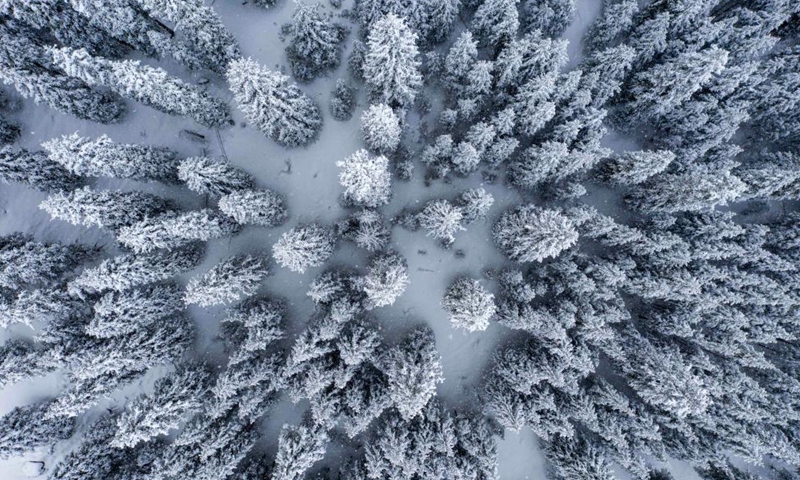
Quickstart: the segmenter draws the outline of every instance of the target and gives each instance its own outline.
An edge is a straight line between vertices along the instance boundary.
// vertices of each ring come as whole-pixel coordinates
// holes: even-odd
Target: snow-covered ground
[[[344,64],[336,71],[301,88],[319,103],[324,113],[324,126],[317,141],[307,149],[284,150],[255,129],[247,126],[231,101],[237,125],[218,133],[204,129],[188,119],[168,116],[141,105],[129,103],[131,111],[123,124],[105,126],[62,115],[49,108],[26,102],[16,118],[25,127],[21,146],[36,150],[42,141],[75,131],[84,136],[109,135],[114,141],[168,146],[185,155],[226,156],[233,164],[256,176],[259,186],[273,189],[286,195],[292,219],[280,228],[247,227],[233,239],[210,241],[206,261],[183,278],[205,270],[225,256],[242,252],[269,254],[280,234],[301,222],[315,221],[330,224],[347,214],[337,201],[341,191],[337,178],[339,170],[335,164],[363,146],[358,119],[366,103],[362,97],[353,118],[347,122],[334,122],[328,111],[329,94],[336,79],[346,75]],[[392,246],[408,259],[411,285],[393,306],[377,309],[376,316],[384,334],[390,341],[413,325],[426,322],[435,331],[437,347],[443,359],[445,383],[439,386],[439,395],[449,406],[476,407],[475,397],[484,368],[498,344],[514,333],[494,323],[484,332],[470,333],[452,328],[439,304],[446,288],[457,275],[466,274],[480,279],[483,269],[502,267],[503,259],[490,240],[491,223],[502,210],[519,201],[516,193],[500,185],[484,185],[496,198],[489,219],[475,223],[459,234],[451,250],[442,249],[422,231],[393,230]],[[231,0],[218,0],[213,6],[240,43],[243,53],[270,68],[285,69],[284,44],[279,39],[281,25],[287,22],[293,8],[291,1],[283,1],[269,11]],[[36,207],[46,195],[20,186],[3,184],[0,188],[0,235],[25,230],[41,240],[105,244],[113,250],[111,238],[98,230],[76,227],[54,220]],[[519,433],[507,433],[499,443],[500,477],[505,480],[543,479],[545,463],[534,434],[528,428]],[[308,284],[322,269],[314,268],[301,275],[273,266],[274,273],[263,283],[264,292],[288,299],[291,334],[303,328],[314,305],[305,296]],[[439,182],[426,189],[420,167],[411,182],[395,184],[393,201],[383,209],[388,219],[405,206],[420,206],[432,198],[453,198],[457,192],[481,184],[480,174],[448,185]],[[64,385],[59,375],[45,377],[0,390],[0,415],[19,405],[56,394]],[[189,314],[199,326],[198,355],[213,355],[219,351],[214,338],[224,312],[223,308],[191,308]],[[586,28],[600,11],[600,0],[580,0],[576,20],[565,33],[570,42],[571,68],[581,60],[581,39]],[[123,181],[101,180],[99,186],[142,189],[173,198],[187,208],[201,208],[206,200],[183,188]],[[277,433],[283,423],[297,421],[305,405],[292,405],[288,400],[280,402],[265,423],[268,451],[276,449]],[[329,263],[364,267],[367,255],[344,242]],[[0,462],[0,478],[7,480],[22,478],[23,459]],[[610,134],[608,147],[624,150],[636,148],[625,139]],[[212,78],[212,91],[222,98],[231,99],[220,78]],[[184,128],[205,135],[205,142],[196,143],[180,133]],[[26,333],[24,328],[0,333],[0,339]],[[152,383],[150,376],[130,390],[134,391]],[[173,74],[186,75],[179,67],[167,64]],[[30,458],[48,458],[48,451],[39,451]],[[697,478],[688,470],[680,478]],[[352,32],[347,41],[348,50],[355,36]],[[602,192],[592,194],[603,203]],[[464,251],[465,257],[457,258],[457,250]],[[339,11],[324,7],[338,15]]]

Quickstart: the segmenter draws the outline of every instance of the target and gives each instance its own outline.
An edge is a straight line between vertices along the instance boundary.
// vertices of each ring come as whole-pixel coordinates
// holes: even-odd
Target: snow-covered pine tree
[[[491,123],[485,122],[478,122],[470,127],[465,136],[465,141],[470,143],[481,156],[498,136],[496,129]]]
[[[455,127],[458,120],[461,119],[471,119],[475,113],[474,103],[467,100],[459,100],[454,108],[449,108],[442,110],[438,118],[438,122],[441,127],[445,129],[451,129]]]
[[[284,233],[279,240],[273,246],[273,257],[280,266],[287,268],[294,272],[303,273],[308,268],[322,265],[333,254],[336,240],[333,230],[320,224],[312,223],[295,227]]]
[[[75,299],[64,289],[58,288],[42,288],[30,290],[23,290],[14,295],[7,293],[3,296],[7,298],[0,297],[0,326],[4,327],[14,324],[23,324],[35,329],[37,322],[45,321],[56,322],[78,315],[83,315],[85,310],[83,302]]]
[[[710,96],[702,96],[698,99],[687,101],[664,116],[655,123],[654,142],[656,146],[672,150],[681,164],[689,165],[694,164],[705,156],[705,163],[721,163],[721,160],[728,161],[739,153],[739,147],[729,142],[740,128],[749,118],[751,109],[743,101],[720,101]],[[727,68],[722,74],[735,70],[735,68]],[[741,87],[733,86],[734,91]]]
[[[278,451],[275,461],[272,478],[276,480],[300,480],[304,478],[306,473],[313,465],[324,457],[329,438],[325,429],[317,425],[300,425],[296,426],[284,425],[278,440]]]
[[[241,57],[240,50],[235,38],[225,27],[212,7],[205,5],[202,1],[194,0],[135,0],[148,12],[154,17],[167,20],[175,25],[175,31],[183,37],[185,45],[189,47],[192,52],[192,56],[202,59],[203,66],[217,73],[222,74],[226,72],[229,63]]]
[[[184,300],[186,304],[196,304],[205,307],[235,302],[254,295],[263,280],[269,272],[268,268],[264,259],[250,255],[238,255],[226,259],[218,263],[206,272],[200,276],[193,277],[187,285]]]
[[[800,62],[800,56],[795,48],[788,46],[784,48],[777,48],[771,59],[763,63],[760,70],[767,74],[767,80],[759,83],[753,95],[748,95],[748,99],[754,102],[749,110],[757,134],[779,144],[783,148],[794,140],[800,132],[800,120],[796,113],[798,102],[795,73]],[[775,35],[771,34],[765,38],[775,40]],[[761,11],[757,18],[768,15]],[[760,78],[756,73],[756,79]]]
[[[163,281],[193,268],[202,260],[203,250],[197,243],[182,248],[169,251],[161,251],[143,255],[125,254],[105,260],[99,265],[85,270],[69,284],[70,292],[81,297],[83,293],[100,293],[108,291],[114,291],[121,292],[131,288],[157,282]]]
[[[659,175],[637,186],[626,199],[629,205],[638,210],[651,213],[660,212],[672,213],[682,211],[702,210],[726,204],[740,197],[747,189],[746,184],[728,170],[718,171],[712,168],[697,167],[683,173]]]
[[[61,459],[53,468],[48,477],[53,480],[100,480],[109,478],[115,475],[131,474],[136,462],[135,456],[129,451],[115,449],[109,444],[115,432],[116,424],[115,414],[104,415],[89,425],[81,439],[81,443]]]
[[[91,26],[105,31],[108,35],[121,42],[143,52],[148,55],[155,53],[149,41],[148,32],[155,30],[166,30],[150,18],[140,9],[135,6],[130,0],[67,0],[74,10],[88,19]]]
[[[186,66],[189,70],[196,71],[206,68],[206,60],[201,56],[197,50],[190,45],[185,38],[179,38],[168,33],[149,31],[148,36],[159,58],[171,58]]]
[[[472,29],[479,37],[484,45],[496,47],[501,46],[510,41],[516,36],[520,25],[519,18],[519,13],[517,5],[520,0],[484,0],[478,8],[472,21]]]
[[[370,155],[366,150],[359,150],[343,161],[336,162],[341,169],[338,180],[345,190],[343,196],[345,203],[374,208],[384,205],[389,202],[391,195],[391,176],[388,159],[384,155],[374,156]]]
[[[9,147],[3,147],[0,151],[0,181],[7,183],[13,182],[26,184],[36,189],[47,192],[55,192],[65,190],[73,190],[81,185],[81,180],[57,163],[52,161],[45,152],[31,152],[25,149],[15,150]]]
[[[461,176],[467,176],[476,170],[480,162],[480,152],[476,149],[474,145],[467,141],[463,141],[458,143],[453,150],[451,161],[454,171]]]
[[[361,128],[364,135],[364,140],[369,150],[384,154],[389,154],[395,151],[400,144],[402,129],[400,123],[400,119],[394,111],[386,104],[374,104],[365,110],[361,117]]]
[[[425,406],[436,393],[436,385],[444,381],[440,356],[436,350],[433,331],[427,325],[416,328],[405,337],[402,342],[385,353],[379,360],[379,366],[388,379],[389,395],[402,418],[406,420],[411,420],[422,412]]]
[[[715,75],[723,71],[728,61],[728,52],[715,46],[698,51],[687,51],[662,63],[658,63],[646,70],[637,73],[629,91],[632,101],[626,106],[631,115],[626,120],[632,125],[636,119],[656,119],[669,113],[686,101],[696,92],[705,86]]]
[[[274,6],[277,1],[278,0],[254,0],[252,3],[260,7],[265,8],[269,8],[273,6]]]
[[[648,406],[676,421],[681,421],[689,417],[696,417],[707,411],[714,401],[703,374],[693,364],[693,359],[685,358],[676,345],[668,344],[654,339],[650,340],[628,328],[625,339],[625,350],[631,361],[630,365],[623,365],[622,370],[627,378],[630,386]]]
[[[456,328],[463,328],[471,332],[484,330],[489,326],[489,321],[495,315],[496,307],[494,300],[494,296],[483,287],[478,280],[465,277],[460,277],[449,286],[442,301],[443,306],[449,317],[451,324]]]
[[[0,347],[0,386],[4,387],[29,378],[43,376],[65,365],[65,361],[52,361],[51,357],[43,354],[44,349],[41,344],[34,344],[32,340],[12,339]]]
[[[554,474],[558,480],[614,480],[616,477],[612,468],[612,464],[608,461],[603,453],[583,439],[574,439],[559,437],[553,441],[547,443],[544,450],[546,457],[554,467]]]
[[[360,309],[363,299],[363,295],[357,285],[358,277],[354,271],[340,268],[327,269],[315,278],[311,284],[307,294],[320,308],[331,309],[329,313],[337,318],[337,324],[340,320],[347,321],[352,320],[354,316]],[[321,331],[332,327],[325,322],[315,322],[314,329],[314,335],[320,335],[328,339],[331,334]],[[332,307],[337,302],[342,309],[339,313],[333,312]]]
[[[153,217],[147,217],[140,221],[120,228],[116,234],[117,241],[126,247],[137,253],[146,253],[159,249],[173,249],[195,241],[206,241],[213,239],[233,236],[239,231],[240,227],[236,222],[212,209],[204,209],[196,211],[180,212],[173,211]]]
[[[468,74],[466,87],[463,92],[462,98],[457,101],[459,112],[466,119],[479,114],[486,98],[492,91],[493,87],[493,72],[494,66],[493,62],[486,60],[480,60],[475,63]]]
[[[174,317],[168,322],[161,322],[146,329],[137,331],[132,334],[100,340],[85,339],[68,357],[70,367],[66,376],[71,382],[71,388],[54,401],[44,418],[54,418],[62,416],[73,417],[80,414],[110,395],[118,388],[133,381],[155,366],[177,361],[186,351],[193,341],[194,331],[192,323],[184,317]]]
[[[385,416],[366,442],[364,458],[360,459],[348,480],[360,478],[398,478],[431,479],[476,478],[492,480],[497,478],[497,464],[495,438],[488,423],[481,415],[466,413],[450,414],[438,401],[432,400],[425,408],[424,412],[410,421],[403,420],[395,411]]]
[[[604,180],[611,183],[621,185],[633,185],[642,183],[652,177],[665,171],[675,158],[675,154],[668,150],[661,150],[657,151],[638,151],[626,152],[612,158],[608,159],[599,166],[598,171],[599,176]]]
[[[391,236],[391,232],[384,219],[377,211],[369,209],[364,209],[350,215],[350,216],[336,224],[336,233],[343,238],[354,242],[358,247],[363,248],[370,252],[375,252],[384,249],[389,243]]]
[[[36,343],[22,342],[12,349],[10,358],[12,365],[17,359],[30,363],[21,370],[28,373],[22,376],[15,372],[8,377],[0,377],[0,381],[5,382],[7,378],[17,379],[34,376],[40,376],[60,368],[65,368],[68,364],[71,355],[89,339],[84,335],[83,328],[90,311],[87,307],[85,300],[72,297],[65,290],[59,289],[50,292],[58,292],[59,300],[63,303],[71,302],[72,306],[71,314],[50,317],[48,322],[40,324],[37,333],[32,339]]]
[[[443,41],[450,32],[453,23],[458,15],[461,4],[461,0],[414,0],[403,2],[398,2],[394,0],[356,0],[355,12],[365,31],[369,31],[375,23],[388,14],[392,14],[405,18],[411,28],[420,34],[422,40],[434,44]]]
[[[203,413],[196,415],[188,422],[175,442],[160,446],[148,471],[148,477],[154,480],[178,480],[186,477],[198,480],[223,480],[233,476],[238,466],[253,449],[259,441],[258,429],[249,422],[238,417],[234,411],[227,415],[215,418]]]
[[[283,196],[271,190],[264,189],[260,190],[252,190],[234,191],[219,199],[219,209],[240,224],[250,224],[267,227],[275,227],[281,225],[288,217],[288,211]]]
[[[75,11],[67,2],[16,0],[9,0],[0,5],[0,12],[27,24],[34,28],[49,31],[58,42],[74,48],[85,48],[93,54],[115,58],[122,56],[129,52],[130,48],[98,28],[85,16]]]
[[[246,459],[244,465],[239,466],[239,472],[236,480],[261,480],[265,478],[271,478],[272,472],[272,459],[265,455],[255,456],[251,456],[247,461]],[[260,0],[253,3],[257,5],[262,3],[269,4],[264,7],[266,8],[272,5],[272,0]]]
[[[539,208],[533,205],[524,205],[507,210],[500,218],[495,224],[492,231],[494,240],[499,249],[510,259],[517,262],[524,263],[536,261],[540,262],[545,258],[557,256],[562,251],[575,245],[578,239],[578,233],[569,219],[557,211]]]
[[[3,30],[0,34],[0,78],[4,83],[12,85],[23,98],[32,98],[36,104],[45,103],[57,111],[83,119],[107,124],[120,122],[126,110],[125,105],[117,95],[95,90],[82,81],[64,74],[51,65],[46,59],[45,50],[24,37],[12,35]]]
[[[547,343],[531,340],[525,344],[501,350],[495,357],[493,366],[487,378],[485,409],[507,428],[516,429],[528,424],[545,441],[557,436],[573,436],[575,432],[566,412],[553,404],[553,395],[571,396],[578,393],[580,383],[595,367],[591,360],[590,352],[580,344],[576,345],[567,337],[558,341],[549,339]]]
[[[658,470],[652,470],[646,480],[674,480],[674,477],[670,474],[668,470],[662,469]]]
[[[222,335],[226,342],[226,349],[231,351],[226,370],[219,375],[211,389],[212,397],[206,406],[207,414],[216,418],[224,416],[235,410],[238,417],[251,423],[257,421],[276,400],[279,391],[285,386],[282,376],[285,359],[283,352],[276,352],[272,347],[274,343],[284,337],[283,323],[286,313],[286,307],[283,301],[271,299],[267,297],[254,297],[231,309],[222,324]]]
[[[494,197],[482,187],[479,187],[463,191],[459,196],[456,204],[463,212],[463,224],[469,224],[486,217],[494,202]]]
[[[65,47],[48,49],[48,53],[54,64],[63,69],[68,75],[78,78],[90,85],[107,87],[120,95],[142,103],[162,112],[173,115],[188,116],[207,128],[218,128],[228,124],[230,117],[227,104],[211,96],[207,92],[176,77],[170,75],[163,69],[142,64],[137,60],[112,60],[92,56],[83,49],[75,50]]]
[[[138,191],[127,192],[108,190],[92,190],[89,186],[67,193],[59,192],[48,197],[38,206],[53,217],[75,225],[80,225],[88,227],[95,226],[112,230],[117,230],[123,226],[130,225],[152,215],[157,215],[168,210],[170,202],[160,197]]]
[[[449,90],[459,96],[469,83],[469,74],[473,65],[477,61],[478,55],[478,44],[473,38],[472,33],[468,30],[461,33],[449,50],[444,62],[444,75],[442,79],[443,83]]]
[[[511,158],[516,151],[520,143],[518,139],[513,137],[503,137],[497,139],[487,150],[483,155],[484,161],[491,166],[496,166]]]
[[[8,120],[3,116],[0,116],[0,145],[7,145],[15,142],[19,138],[21,134],[20,126]]]
[[[562,35],[575,16],[576,7],[575,0],[523,0],[522,8],[524,29],[528,31],[538,30],[551,37],[558,37]]]
[[[351,76],[357,80],[364,81],[364,63],[367,50],[365,43],[357,39],[354,42],[347,60],[347,69]]]
[[[401,255],[393,251],[388,251],[377,254],[371,258],[367,270],[367,274],[357,280],[357,285],[363,290],[367,297],[366,305],[367,309],[392,305],[399,296],[403,294],[409,283],[407,262]]]
[[[311,404],[311,415],[315,422],[327,428],[333,427],[337,422],[341,422],[348,436],[352,437],[361,432],[391,404],[387,391],[385,379],[374,365],[380,343],[380,337],[374,327],[360,316],[362,294],[354,285],[354,274],[341,270],[330,270],[315,278],[308,295],[317,303],[319,314],[312,317],[308,327],[298,338],[287,360],[284,375],[292,400],[308,399]]]
[[[44,413],[50,408],[50,401],[45,400],[34,404],[14,408],[0,418],[0,459],[6,459],[19,456],[39,446],[53,444],[59,441],[68,439],[73,433],[76,421],[72,418],[60,418],[44,420]]]
[[[670,27],[671,17],[669,12],[663,11],[635,26],[628,39],[627,43],[636,50],[637,54],[636,65],[641,66],[647,64],[658,55],[664,52],[667,48],[668,31]]]
[[[80,136],[75,133],[44,142],[42,146],[52,160],[58,163],[75,175],[88,176],[105,176],[119,178],[128,178],[136,180],[156,180],[172,183],[177,182],[177,153],[167,148],[142,145],[114,143],[108,136],[103,135],[95,139]]]
[[[520,187],[532,189],[548,181],[551,187],[557,182],[564,184],[569,183],[573,176],[591,168],[603,158],[610,155],[611,151],[596,144],[596,147],[578,144],[578,148],[570,150],[567,143],[549,141],[539,146],[532,146],[509,165],[509,171],[512,183]],[[578,126],[580,122],[572,122],[572,126]]]
[[[411,31],[402,18],[390,13],[376,22],[368,34],[367,49],[363,67],[365,80],[368,92],[373,100],[394,107],[408,108],[412,105],[422,85],[422,77],[419,70],[420,64],[416,43],[417,35]]]
[[[764,198],[794,200],[800,197],[800,156],[787,152],[772,152],[770,153],[763,153],[745,165],[736,169],[735,173],[747,186],[746,196],[752,198]]]
[[[291,39],[286,51],[292,73],[298,81],[307,82],[312,80],[328,70],[335,69],[338,65],[341,52],[341,45],[345,36],[345,30],[339,25],[329,23],[323,16],[319,8],[319,4],[314,5],[297,2],[292,16],[291,31]]]
[[[230,363],[237,363],[242,359],[248,358],[248,354],[261,352],[265,354],[273,343],[285,337],[283,324],[287,313],[285,303],[280,300],[276,300],[266,297],[254,297],[229,310],[224,320],[223,332],[227,326],[234,326],[235,335],[225,335],[236,337],[231,341],[239,351],[230,357]],[[244,331],[237,329],[238,325],[243,327]]]
[[[66,244],[54,243],[49,244],[34,241],[32,237],[18,233],[0,237],[0,287],[7,291],[17,291],[25,288],[40,287],[53,287],[82,263],[90,259],[92,255],[92,250],[79,244]]]
[[[180,366],[174,371],[156,381],[152,393],[139,395],[129,402],[116,420],[117,430],[110,444],[116,448],[131,448],[142,442],[146,442],[157,436],[167,434],[172,430],[179,428],[186,417],[201,410],[211,381],[211,377],[208,367],[201,365],[189,365]]]
[[[178,178],[187,185],[190,190],[202,195],[209,195],[213,197],[220,197],[234,192],[251,189],[255,186],[255,179],[249,174],[224,161],[211,159],[207,157],[190,157],[180,162],[178,169]]]
[[[420,226],[426,230],[428,236],[431,236],[447,245],[452,244],[455,240],[455,234],[460,231],[465,230],[462,224],[464,219],[464,213],[462,209],[443,199],[429,201],[424,208],[416,216]]]
[[[107,338],[126,335],[145,328],[182,310],[184,306],[182,298],[182,289],[174,284],[159,284],[118,292],[109,292],[102,296],[93,306],[94,314],[90,322],[85,328],[87,334],[96,338]]]
[[[601,14],[592,24],[586,34],[586,43],[589,48],[593,50],[599,50],[611,46],[615,39],[627,33],[633,25],[634,21],[634,16],[639,9],[637,0],[604,0]]]
[[[268,70],[251,59],[240,59],[231,62],[228,67],[227,76],[231,91],[246,119],[270,138],[283,146],[292,148],[310,144],[316,137],[322,125],[322,120],[318,106],[295,85],[289,82],[289,78],[281,73]]]
[[[419,0],[418,2],[420,15],[416,15],[419,19],[415,28],[420,31],[422,38],[431,44],[439,43],[445,40],[452,30],[452,26],[458,17],[462,4],[462,0]],[[408,17],[415,17],[413,14]]]
[[[345,79],[339,79],[336,83],[334,89],[331,93],[330,108],[331,113],[334,119],[338,121],[348,121],[352,117],[356,102],[355,95],[355,90]]]
[[[568,43],[564,40],[556,40],[544,37],[538,30],[526,34],[522,37],[509,42],[500,50],[495,65],[494,72],[497,84],[513,94],[519,89],[525,91],[530,98],[529,103],[533,100],[544,101],[553,88],[552,83],[558,79],[559,71],[568,61],[567,48]],[[565,81],[558,90],[566,95],[570,94],[574,88],[571,81]],[[523,98],[518,96],[516,100],[516,104],[523,104]],[[517,116],[523,116],[518,110]],[[542,95],[537,98],[537,94]]]
[[[431,145],[426,146],[423,150],[421,156],[421,162],[429,168],[428,175],[434,178],[440,178],[445,176],[452,168],[451,162],[454,146],[453,137],[449,134],[444,134],[438,136]]]
[[[586,89],[591,97],[591,107],[601,108],[610,100],[615,99],[621,91],[622,85],[631,69],[636,53],[633,48],[623,44],[618,46],[596,51],[582,65],[583,72],[578,89]]]
[[[746,470],[735,466],[728,459],[712,461],[700,468],[694,470],[700,478],[704,480],[756,480],[760,477]],[[790,480],[792,475],[787,472],[784,477],[778,473],[775,478],[781,480],[788,479]],[[671,476],[666,480],[672,480]]]
[[[241,349],[233,353],[228,363],[227,369],[218,376],[215,383],[211,389],[213,396],[206,406],[206,414],[215,418],[223,417],[234,412],[240,418],[249,423],[256,422],[276,401],[280,390],[284,385],[281,375],[283,363],[283,354],[276,354],[268,355],[261,351],[248,351]]]

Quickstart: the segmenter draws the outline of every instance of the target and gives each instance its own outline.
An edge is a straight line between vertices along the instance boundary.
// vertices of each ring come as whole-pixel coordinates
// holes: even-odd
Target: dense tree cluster
[[[357,246],[365,249],[370,252],[374,252],[382,250],[387,247],[391,239],[391,231],[384,217],[377,211],[370,209],[363,209],[353,213],[346,218],[337,223],[336,228],[338,234],[344,239],[353,241]]]
[[[88,85],[105,87],[121,96],[143,103],[167,114],[186,116],[209,128],[220,127],[228,123],[229,117],[228,107],[220,100],[212,97],[199,87],[185,82],[176,77],[170,76],[164,69],[144,65],[135,60],[112,60],[90,55],[85,49],[75,50],[65,47],[59,49],[53,48],[48,51],[54,65],[63,70],[66,74],[83,81]]]
[[[580,2],[573,0],[358,0],[334,21],[327,4],[296,3],[281,33],[289,71],[306,93],[277,67],[244,55],[214,8],[198,0],[0,0],[0,79],[23,97],[21,116],[13,98],[0,93],[0,181],[30,186],[42,212],[58,222],[13,234],[16,219],[0,222],[0,307],[0,388],[57,373],[59,393],[10,410],[0,418],[0,459],[19,457],[64,442],[43,468],[52,480],[124,480],[325,479],[493,480],[499,478],[496,441],[504,429],[534,431],[553,480],[612,480],[623,470],[634,479],[668,480],[671,461],[685,462],[703,479],[795,478],[800,467],[800,380],[797,373],[800,307],[800,148],[800,5],[790,0],[606,0],[582,38],[580,58],[567,58]],[[318,158],[337,170],[342,213],[294,219],[283,232],[265,231],[289,222],[295,196],[273,178],[268,189],[224,150],[225,128],[255,127],[281,148],[309,147],[320,137],[324,113],[311,95],[333,71],[329,112],[358,144],[346,158]],[[135,102],[199,124],[194,151],[115,141],[91,128],[43,141],[37,150],[16,122],[35,117],[51,132],[51,119],[27,114],[25,101],[46,105],[61,114],[100,124],[121,123]],[[414,319],[409,287],[428,251],[393,243],[393,226],[422,232],[461,259],[481,263],[439,279],[438,318]],[[463,383],[458,411],[437,396],[453,351],[438,351],[433,327],[469,331],[469,346],[498,345],[482,373]],[[269,294],[269,256],[300,284],[314,310],[300,323],[290,317],[304,306]],[[263,419],[287,398],[305,411],[268,440]],[[228,91],[246,123],[237,125],[223,91]],[[466,240],[485,243],[497,252],[475,254]],[[226,242],[244,230],[260,236]],[[328,449],[348,457],[335,465]],[[425,178],[413,178],[419,161]]]
[[[0,76],[5,84],[12,85],[23,98],[31,98],[37,103],[47,104],[55,110],[82,119],[103,123],[115,123],[121,121],[127,108],[118,95],[94,89],[80,79],[69,75],[54,65],[43,46],[37,38],[29,38],[35,34],[26,27],[20,27],[21,32],[15,32],[11,25],[4,23],[0,36],[3,46],[0,50]]]
[[[494,197],[483,188],[479,187],[463,191],[454,202],[443,198],[429,201],[419,210],[404,210],[394,221],[403,227],[413,231],[421,228],[425,230],[427,234],[437,240],[443,247],[449,247],[455,240],[455,234],[465,230],[468,225],[485,218],[494,203]]]
[[[393,14],[408,19],[409,26],[428,42],[436,43],[445,39],[458,15],[461,1],[457,0],[415,0],[404,2],[399,2],[392,0],[357,0],[355,10],[361,24],[365,29],[372,30],[374,23],[380,20],[384,15]]]

